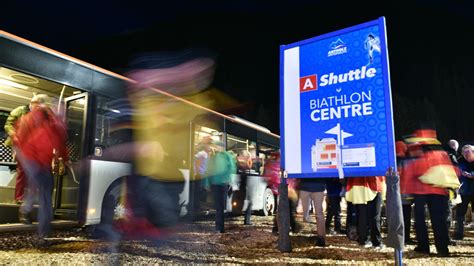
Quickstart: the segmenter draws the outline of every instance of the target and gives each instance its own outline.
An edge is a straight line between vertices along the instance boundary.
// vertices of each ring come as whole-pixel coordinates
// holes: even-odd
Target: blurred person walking
[[[299,199],[298,194],[299,196],[299,185],[300,179],[298,178],[289,178],[285,181],[287,181],[288,187],[288,192],[289,208],[290,228],[292,233],[297,233],[301,230],[301,226],[296,220],[295,216],[297,211],[297,207]],[[276,208],[278,207],[277,205]]]
[[[279,193],[278,188],[281,182],[280,175],[280,156],[278,152],[273,152],[268,154],[265,162],[263,174],[264,178],[272,192],[275,197],[275,207],[274,205],[275,212],[277,211],[278,197]],[[276,212],[274,215],[272,232],[275,234],[278,233],[277,217]],[[290,221],[290,228],[291,226],[291,219]]]
[[[458,240],[463,240],[464,236],[464,228],[465,216],[468,209],[469,204],[471,204],[471,209],[474,204],[474,147],[470,145],[466,145],[462,147],[462,157],[459,161],[460,176],[459,177],[461,184],[459,191],[461,198],[461,203],[457,205],[456,216],[456,230],[454,238]]]
[[[18,121],[26,114],[37,105],[37,97],[33,97],[28,105],[23,105],[16,108],[11,111],[5,123],[4,127],[5,131],[8,135],[7,139],[5,141],[4,145],[8,147],[12,147],[15,157],[17,152],[17,147],[13,145],[12,139],[17,138],[17,134]],[[15,192],[14,196],[16,201],[20,203],[24,200],[25,190],[26,185],[27,187],[27,179],[24,172],[21,161],[17,159],[16,170],[16,177]],[[25,223],[31,223],[31,221],[25,217],[20,217],[20,222]]]
[[[405,193],[410,194],[414,194],[415,210],[415,227],[417,242],[417,246],[414,250],[421,253],[430,254],[428,232],[425,218],[425,206],[428,206],[434,237],[436,249],[439,256],[449,256],[449,235],[447,222],[449,194],[448,189],[455,189],[459,187],[459,182],[457,178],[456,173],[447,153],[442,149],[441,144],[436,137],[436,130],[429,128],[423,128],[415,131],[413,135],[405,139],[410,151],[417,159],[411,161],[405,164],[404,171],[406,178],[406,186]]]
[[[247,150],[241,150],[237,156],[238,168],[238,172],[240,176],[241,180],[240,187],[244,192],[245,196],[245,200],[247,203],[247,207],[245,211],[244,220],[244,225],[252,225],[251,221],[252,207],[252,202],[250,196],[252,189],[249,185],[250,171],[253,165],[251,153]]]
[[[131,70],[126,75],[131,79],[126,90],[131,112],[131,124],[133,140],[128,151],[133,157],[133,174],[126,178],[125,187],[115,194],[125,195],[107,200],[109,208],[105,213],[108,218],[101,217],[101,221],[107,220],[107,224],[98,232],[113,242],[110,251],[117,251],[122,237],[139,235],[157,245],[163,245],[163,238],[172,238],[173,234],[183,217],[189,217],[190,201],[186,183],[192,178],[194,183],[200,183],[204,175],[196,169],[194,178],[189,176],[189,172],[194,166],[192,150],[190,146],[190,125],[196,123],[219,129],[218,123],[208,118],[209,111],[204,108],[199,108],[195,104],[217,111],[221,108],[232,108],[230,97],[211,87],[215,66],[213,59],[196,55],[192,49],[184,53],[174,52],[166,53],[150,52],[137,57],[130,63]],[[125,198],[126,210],[125,215],[127,221],[118,223],[113,219],[115,204]]]
[[[186,176],[182,170],[191,168],[188,142],[190,121],[197,119],[202,123],[214,128],[218,128],[213,121],[206,119],[207,111],[196,107],[191,104],[183,103],[183,99],[215,110],[214,106],[217,102],[209,92],[209,86],[212,82],[214,71],[214,59],[197,57],[192,59],[187,56],[184,62],[179,56],[150,53],[134,60],[131,64],[134,69],[127,74],[134,81],[128,89],[128,96],[133,109],[133,135],[135,151],[134,165],[135,201],[134,211],[136,215],[145,217],[156,227],[160,228],[164,232],[171,232],[182,216],[187,215],[187,207],[184,201],[180,201],[180,195],[185,187]],[[204,178],[201,174],[196,178]]]
[[[281,182],[280,173],[280,152],[273,152],[268,155],[264,168],[264,176],[275,197],[275,215],[274,213],[272,232],[274,234],[278,234],[279,230],[278,221],[278,215],[279,193],[278,189]],[[298,185],[299,179],[295,178],[290,178],[286,180],[288,187],[289,215],[290,225],[290,229],[292,233],[296,233],[300,230],[300,226],[297,222],[295,218],[296,210],[298,202]]]
[[[201,201],[205,201],[207,195],[204,190],[204,185],[203,181],[205,177],[208,163],[210,155],[212,151],[211,147],[212,141],[212,137],[205,137],[197,146],[195,155],[194,156],[194,182],[192,182],[193,188],[192,187],[193,199],[193,215],[197,215],[197,213],[201,207]]]
[[[53,189],[52,162],[55,156],[62,157],[67,161],[65,146],[67,136],[65,123],[46,105],[47,96],[39,94],[32,98],[33,103],[31,111],[22,117],[19,124],[16,136],[13,140],[15,145],[19,148],[19,155],[28,179],[28,184],[24,201],[19,210],[24,218],[31,214],[33,207],[33,203],[36,192],[38,190],[39,201],[38,220],[38,230],[40,244],[50,232],[50,223],[53,217],[52,196]]]
[[[214,144],[215,152],[209,159],[206,175],[205,183],[205,187],[208,191],[211,188],[213,195],[216,212],[215,217],[215,230],[220,233],[225,233],[224,218],[224,213],[226,204],[227,194],[232,179],[232,175],[236,173],[237,167],[237,163],[234,154],[228,151],[225,151],[224,144],[219,141]]]
[[[323,210],[324,192],[326,189],[326,180],[323,178],[301,178],[299,184],[299,190],[300,196],[303,206],[303,213],[305,214],[309,212],[309,204],[311,200],[313,202],[316,214],[317,232],[318,235],[316,245],[319,246],[325,246],[326,230],[325,226],[325,222]]]

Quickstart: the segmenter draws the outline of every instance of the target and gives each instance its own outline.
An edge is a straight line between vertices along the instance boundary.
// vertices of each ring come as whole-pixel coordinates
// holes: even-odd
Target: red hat
[[[409,144],[441,144],[437,139],[437,135],[435,130],[431,129],[419,129],[414,132],[412,136],[404,140]]]

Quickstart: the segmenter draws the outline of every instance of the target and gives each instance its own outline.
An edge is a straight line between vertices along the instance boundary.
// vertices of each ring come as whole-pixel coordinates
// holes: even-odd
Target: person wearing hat
[[[28,105],[23,105],[16,108],[11,111],[5,123],[4,127],[5,131],[8,135],[7,139],[5,141],[4,145],[8,147],[12,147],[16,154],[16,148],[13,144],[13,139],[17,139],[17,124],[19,120],[31,110],[39,104],[45,103],[47,96],[42,94],[39,94],[32,97]],[[17,159],[15,192],[14,196],[16,201],[20,203],[24,200],[25,190],[26,185],[27,187],[27,181],[21,162]],[[27,219],[23,217],[20,217],[20,222],[27,223],[31,223],[31,220]]]
[[[415,227],[417,242],[417,246],[414,250],[417,252],[430,254],[428,233],[425,218],[425,207],[427,204],[430,215],[431,223],[434,235],[435,245],[439,256],[449,256],[449,235],[447,221],[448,213],[449,189],[456,189],[459,185],[455,170],[447,154],[442,148],[441,144],[436,137],[436,131],[433,129],[417,129],[411,137],[405,139],[409,150],[418,158],[405,164],[403,171],[406,178],[405,194],[414,194],[415,212]]]

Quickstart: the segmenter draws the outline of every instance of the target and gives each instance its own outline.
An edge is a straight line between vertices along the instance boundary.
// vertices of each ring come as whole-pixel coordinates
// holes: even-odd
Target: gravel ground
[[[143,240],[127,240],[120,243],[119,252],[110,252],[114,247],[112,243],[91,239],[85,231],[77,229],[63,230],[56,230],[47,241],[47,247],[35,247],[35,236],[32,232],[0,233],[0,264],[31,265],[62,265],[153,264],[172,263],[187,264],[191,263],[204,264],[212,263],[247,264],[309,264],[330,265],[334,264],[355,265],[394,265],[394,252],[392,248],[385,248],[378,250],[371,248],[360,248],[355,241],[351,241],[344,235],[327,235],[327,247],[318,247],[314,245],[316,239],[315,232],[315,224],[303,223],[301,232],[291,235],[293,249],[291,253],[281,253],[276,248],[278,237],[271,234],[272,218],[266,217],[252,216],[254,226],[246,226],[242,225],[243,217],[236,217],[226,220],[226,233],[220,234],[213,231],[213,221],[203,221],[180,226],[179,231],[158,244]],[[450,247],[451,256],[447,258],[438,257],[434,254],[430,255],[419,254],[413,251],[414,245],[406,246],[404,253],[403,262],[409,265],[459,265],[474,264],[474,229],[467,229],[465,239]],[[435,251],[434,244],[430,250]]]

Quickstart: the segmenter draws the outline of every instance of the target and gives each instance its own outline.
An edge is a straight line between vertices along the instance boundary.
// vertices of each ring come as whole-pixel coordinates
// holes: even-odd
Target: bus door
[[[64,102],[65,118],[67,129],[67,133],[68,137],[66,147],[69,157],[69,163],[65,165],[65,172],[57,171],[54,175],[55,181],[54,200],[53,204],[55,209],[55,217],[62,219],[77,219],[77,209],[78,211],[81,166],[85,144],[85,131],[88,97],[88,93],[82,93],[65,98]]]
[[[206,193],[203,189],[203,178],[205,178],[205,174],[209,157],[212,152],[211,143],[221,142],[224,143],[224,133],[218,122],[216,123],[206,123],[202,121],[197,121],[201,123],[193,123],[192,130],[192,166],[190,199],[191,205],[194,209],[194,211],[206,211],[213,208],[213,199],[211,193]]]

